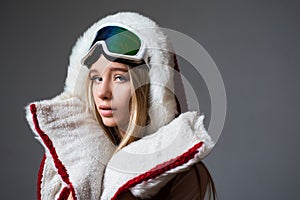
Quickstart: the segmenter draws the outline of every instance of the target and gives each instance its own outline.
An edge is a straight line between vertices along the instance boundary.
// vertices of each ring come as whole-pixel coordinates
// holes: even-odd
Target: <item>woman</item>
[[[186,106],[181,92],[182,84],[176,73],[178,69],[176,59],[166,35],[162,31],[155,22],[139,14],[130,12],[122,12],[103,18],[86,31],[73,48],[64,93],[53,99],[31,104],[27,115],[29,123],[46,149],[46,153],[41,165],[39,176],[38,199],[204,199],[207,188],[215,196],[214,184],[205,165],[200,161],[210,151],[214,144],[206,132],[202,122],[204,118],[195,112],[182,112]]]

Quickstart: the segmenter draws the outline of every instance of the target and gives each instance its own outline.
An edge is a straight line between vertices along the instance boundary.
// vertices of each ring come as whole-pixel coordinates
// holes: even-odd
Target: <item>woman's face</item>
[[[109,127],[117,127],[121,130],[125,130],[129,120],[130,114],[129,109],[129,105],[131,94],[131,86],[130,77],[128,71],[129,69],[127,65],[121,63],[108,61],[102,54],[99,59],[91,66],[89,75],[92,82],[92,91],[93,97],[97,110],[101,117],[104,124]]]

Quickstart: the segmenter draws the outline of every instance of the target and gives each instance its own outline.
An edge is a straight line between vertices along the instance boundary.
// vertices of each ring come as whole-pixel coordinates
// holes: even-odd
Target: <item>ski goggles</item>
[[[103,50],[105,54],[111,57],[120,59],[124,59],[134,63],[140,63],[146,60],[146,48],[144,43],[139,34],[130,28],[123,25],[117,24],[104,24],[97,32],[95,35],[94,40],[87,54],[83,58],[81,62],[84,64],[87,59],[92,56],[94,52],[97,47],[102,46],[102,50]]]

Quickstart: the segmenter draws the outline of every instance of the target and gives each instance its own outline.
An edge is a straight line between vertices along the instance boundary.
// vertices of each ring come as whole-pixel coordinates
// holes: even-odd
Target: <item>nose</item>
[[[97,86],[97,94],[100,99],[104,100],[108,100],[112,98],[111,84],[110,84],[109,80],[103,80],[102,83]]]

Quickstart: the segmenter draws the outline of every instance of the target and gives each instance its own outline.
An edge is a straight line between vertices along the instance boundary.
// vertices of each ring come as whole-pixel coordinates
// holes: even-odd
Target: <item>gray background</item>
[[[70,52],[78,36],[96,20],[108,14],[123,10],[138,11],[157,21],[162,27],[173,29],[186,34],[198,41],[209,53],[216,63],[223,77],[227,93],[228,109],[226,121],[223,132],[217,145],[205,161],[212,174],[217,188],[219,199],[229,200],[236,199],[297,199],[298,195],[300,165],[298,152],[300,137],[298,126],[299,116],[299,51],[300,20],[299,1],[253,1],[231,0],[223,1],[209,0],[187,1],[135,1],[131,0],[113,1],[15,1],[11,0],[1,2],[1,35],[0,39],[1,57],[1,142],[0,146],[1,166],[0,176],[1,199],[35,199],[37,173],[43,150],[40,144],[34,138],[24,118],[24,106],[34,100],[50,98],[62,91]],[[210,115],[209,100],[205,97],[200,109]]]

